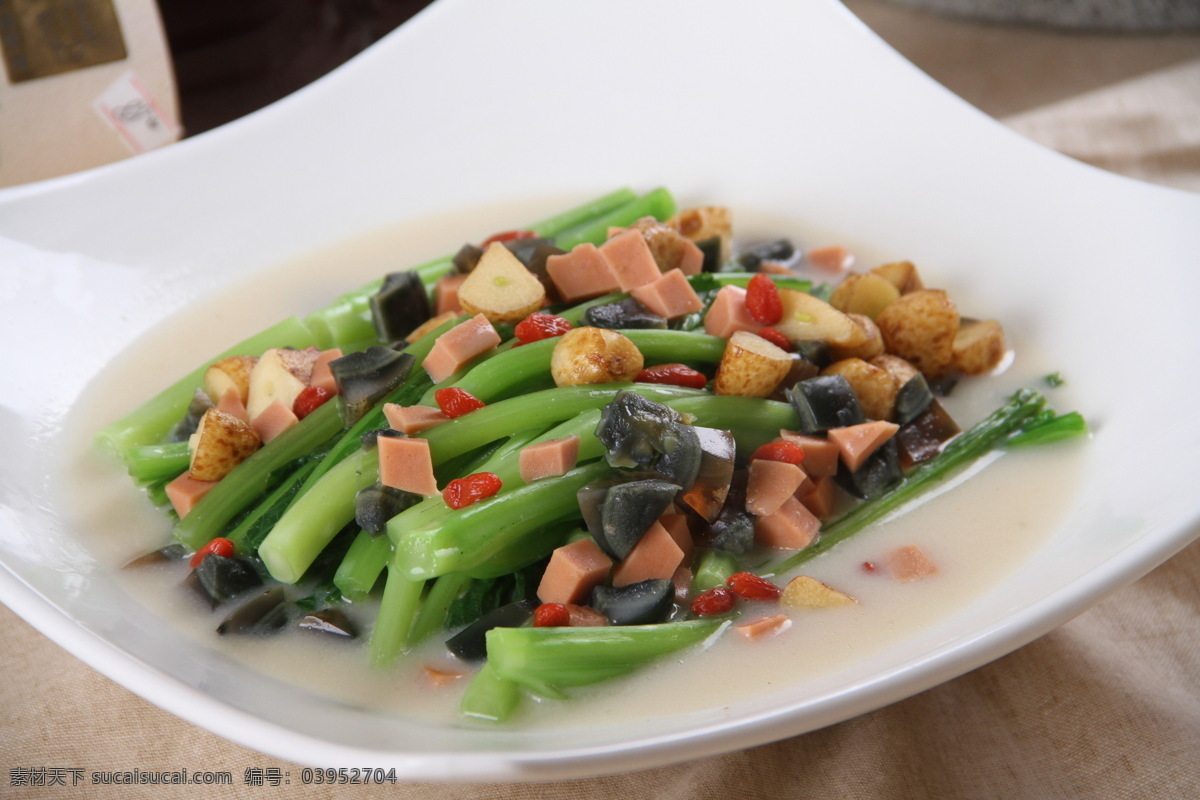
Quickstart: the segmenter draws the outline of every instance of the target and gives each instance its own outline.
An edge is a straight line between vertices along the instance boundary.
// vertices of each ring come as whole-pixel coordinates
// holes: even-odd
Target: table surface
[[[818,732],[716,758],[609,778],[538,785],[429,784],[341,787],[336,796],[431,798],[729,797],[1200,798],[1200,546],[1199,542],[1063,627],[1002,659],[909,699]],[[848,0],[847,5],[907,58],[974,105],[1035,140],[1104,169],[1181,189],[1200,192],[1200,33],[1151,35],[1083,34],[946,19],[873,0]],[[319,787],[247,785],[247,770],[280,770],[297,776],[299,768],[218,738],[147,703],[74,659],[0,605],[0,676],[1,797],[206,797],[302,798],[330,796]],[[233,787],[17,787],[14,782],[46,779],[54,769],[106,770],[230,770]]]

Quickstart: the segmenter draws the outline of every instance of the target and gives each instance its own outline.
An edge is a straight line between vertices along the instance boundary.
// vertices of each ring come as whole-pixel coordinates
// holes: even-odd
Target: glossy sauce
[[[774,640],[749,642],[727,632],[701,655],[670,658],[635,675],[574,692],[570,707],[555,701],[528,703],[514,726],[575,725],[583,713],[596,725],[722,706],[784,687],[817,681],[915,635],[981,597],[1034,556],[1067,509],[1083,465],[1085,442],[1006,454],[968,471],[924,502],[846,542],[800,569],[857,599],[856,605],[836,609],[792,612],[793,626]],[[219,637],[213,630],[230,608],[211,612],[179,584],[187,570],[182,564],[119,570],[130,557],[166,542],[170,527],[111,461],[81,452],[71,462],[79,529],[91,532],[86,546],[118,574],[129,592],[188,636],[222,650],[255,669],[356,706],[379,709],[407,717],[458,724],[457,703],[471,668],[454,663],[437,641],[422,648],[391,670],[374,670],[367,663],[364,638],[356,642],[300,631],[272,637]],[[218,351],[289,314],[318,308],[332,297],[403,265],[417,263],[457,242],[511,226],[511,208],[456,216],[388,230],[264,272],[222,295],[200,301],[136,343],[93,387],[95,402],[74,410],[67,439],[87,446],[93,432],[194,367],[198,355]],[[1041,377],[1063,366],[1036,362],[1018,335],[1016,356],[1002,375],[961,381],[946,405],[964,429],[997,407],[1014,388],[1027,385],[1047,390]],[[887,551],[906,544],[918,544],[939,567],[936,576],[908,582],[894,581],[882,567]],[[965,315],[988,316],[987,306],[968,297],[969,287],[946,286]],[[769,236],[798,230],[795,224],[757,216],[752,228]],[[895,256],[856,249],[861,270]],[[424,666],[466,675],[440,683],[428,680]],[[1047,392],[1059,411],[1075,407],[1064,389]],[[350,609],[367,630],[374,608]],[[924,265],[925,282],[938,286],[936,265]],[[819,245],[818,233],[797,236],[798,241]],[[864,561],[881,566],[875,572],[863,568]],[[777,613],[773,604],[760,613]]]

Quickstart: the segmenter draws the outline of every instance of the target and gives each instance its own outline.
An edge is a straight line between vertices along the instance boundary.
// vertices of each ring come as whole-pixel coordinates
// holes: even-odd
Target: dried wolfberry
[[[804,450],[797,444],[781,440],[776,440],[760,446],[753,455],[751,459],[759,459],[784,462],[799,465],[803,460],[805,456]]]
[[[691,613],[699,617],[724,615],[733,609],[736,599],[734,593],[726,586],[717,586],[703,592],[694,598],[690,606]]]
[[[444,414],[451,418],[456,418],[484,407],[485,403],[463,389],[455,387],[438,389],[435,393],[436,403]]]
[[[326,402],[333,394],[321,387],[313,386],[308,386],[299,393],[294,401],[292,411],[299,420],[304,418]]]
[[[734,594],[744,599],[751,600],[774,600],[779,598],[781,594],[781,589],[770,581],[749,572],[738,572],[727,578],[726,583]]]
[[[545,603],[540,605],[535,609],[532,623],[534,627],[566,627],[570,625],[571,617],[570,610],[562,603]]]
[[[486,249],[489,245],[495,242],[505,242],[523,239],[534,238],[538,235],[535,232],[527,230],[518,230],[505,231],[494,234],[483,241],[480,246],[482,249]]]
[[[235,545],[230,539],[222,537],[218,537],[213,539],[197,551],[192,557],[189,563],[192,568],[197,567],[205,557],[210,554],[218,555],[222,557],[229,558],[233,556],[235,551]]]
[[[701,389],[706,386],[708,379],[704,374],[679,363],[673,363],[649,367],[640,371],[634,379],[635,382],[673,385]]]
[[[534,312],[516,325],[514,329],[514,335],[522,345],[562,335],[570,331],[573,327],[566,319],[552,314]]]
[[[499,477],[495,473],[483,472],[450,481],[442,492],[443,498],[447,505],[454,509],[461,509],[483,499],[493,496],[500,490],[502,483]]]
[[[757,335],[780,348],[790,352],[792,349],[792,344],[784,334],[778,330],[772,327],[765,327],[757,332]]]
[[[747,287],[746,306],[751,318],[763,325],[774,325],[781,320],[783,312],[781,299],[777,288],[774,282],[768,275],[760,273],[750,279]]]
[[[870,573],[874,573],[878,571],[877,565],[870,561],[863,561],[861,564],[861,569],[865,572]]]

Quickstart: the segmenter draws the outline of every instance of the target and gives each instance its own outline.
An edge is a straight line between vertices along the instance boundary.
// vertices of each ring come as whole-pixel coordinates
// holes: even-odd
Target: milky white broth
[[[829,610],[792,611],[793,627],[773,640],[749,642],[728,631],[703,653],[673,656],[628,677],[573,691],[570,702],[528,702],[511,726],[571,726],[584,714],[595,725],[717,707],[824,677],[912,636],[979,598],[1033,556],[1066,511],[1081,471],[1085,442],[1006,453],[919,505],[856,536],[800,569],[855,597],[858,604]],[[87,532],[87,545],[137,599],[185,633],[258,670],[354,705],[384,710],[406,717],[457,723],[457,704],[467,677],[436,688],[423,677],[423,664],[465,672],[436,641],[386,671],[368,666],[364,638],[355,643],[301,631],[266,637],[219,637],[213,630],[234,604],[210,613],[180,582],[186,572],[185,563],[121,570],[124,561],[168,541],[170,525],[129,482],[116,462],[85,451],[95,431],[195,367],[195,363],[290,314],[302,315],[329,302],[334,296],[394,270],[452,250],[461,243],[513,225],[513,210],[509,208],[452,215],[382,231],[262,272],[226,292],[195,303],[141,339],[108,368],[87,393],[91,401],[73,410],[65,439],[80,449],[68,457],[77,530]],[[965,429],[998,406],[1018,386],[1045,388],[1042,376],[1070,366],[1039,362],[1019,332],[1006,325],[1016,354],[1002,375],[963,380],[945,404]],[[904,583],[862,569],[863,561],[881,562],[889,548],[917,543],[940,567],[936,576]],[[809,226],[739,211],[739,230],[766,239],[786,235],[802,245],[818,246],[839,240]],[[992,312],[972,295],[963,275],[940,281],[938,264],[922,264],[926,284],[947,288],[963,314],[986,317]],[[906,255],[854,247],[860,269]],[[1052,405],[1063,411],[1075,408],[1066,389],[1047,391]],[[375,609],[370,606],[350,611],[367,629]],[[748,614],[777,613],[777,605],[750,606]]]

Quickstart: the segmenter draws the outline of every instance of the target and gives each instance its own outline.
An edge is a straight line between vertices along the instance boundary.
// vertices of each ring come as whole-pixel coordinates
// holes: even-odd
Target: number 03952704
[[[377,784],[390,783],[395,784],[397,780],[397,773],[395,769],[371,768],[306,768],[301,771],[301,782],[306,785],[313,784]]]

